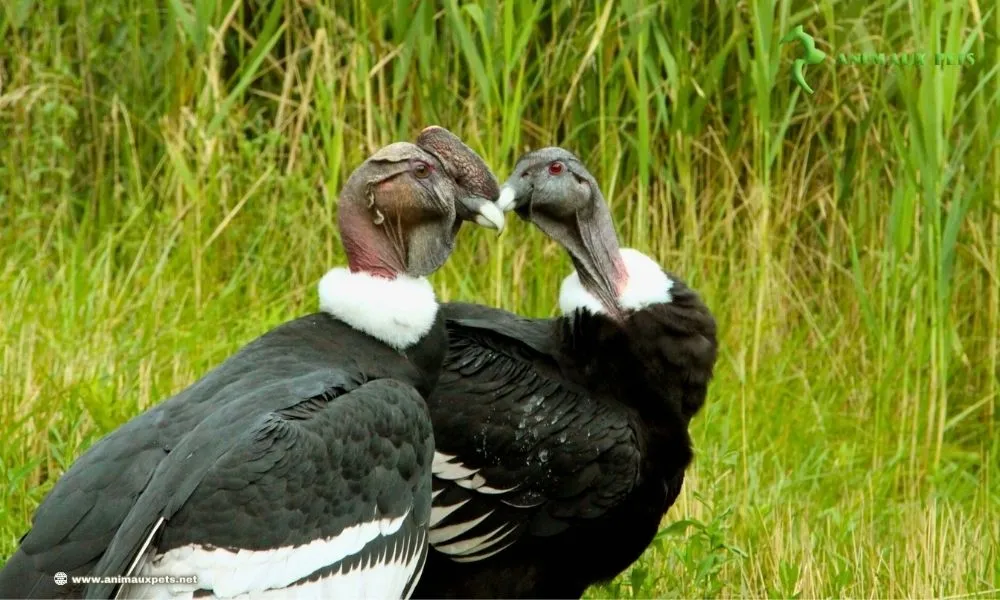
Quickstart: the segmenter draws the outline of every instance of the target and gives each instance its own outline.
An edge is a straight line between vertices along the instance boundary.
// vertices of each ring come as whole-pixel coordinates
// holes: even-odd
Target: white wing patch
[[[504,550],[516,541],[506,539],[520,527],[516,524],[504,522],[490,531],[477,535],[473,531],[487,520],[495,511],[491,510],[474,518],[456,523],[447,523],[447,518],[470,502],[471,498],[467,497],[445,506],[436,497],[445,489],[440,487],[431,494],[437,504],[432,505],[429,534],[430,544],[437,550],[448,555],[457,562],[470,562],[485,559]],[[484,494],[502,494],[518,489],[519,485],[503,489],[489,486],[479,470],[465,466],[456,456],[435,451],[432,467],[433,476],[440,481],[445,481],[471,491]],[[492,523],[482,528],[493,527]]]
[[[484,559],[494,555],[516,543],[516,538],[502,544],[508,537],[519,528],[514,524],[502,524],[498,527],[484,534],[469,538],[459,538],[464,534],[469,532],[485,520],[494,511],[490,512],[475,520],[437,529],[431,529],[429,535],[433,547],[438,551],[448,555],[457,562],[471,562]]]
[[[439,452],[435,452],[432,467],[432,473],[436,476],[442,479],[453,480],[458,480],[476,474],[478,470],[474,469],[470,469],[459,463],[452,463],[451,461],[456,459],[455,456],[444,454]]]
[[[479,469],[470,469],[457,460],[456,456],[435,451],[432,467],[432,473],[436,478],[453,481],[458,486],[484,494],[500,494],[516,490],[517,485],[504,489],[496,488],[486,485],[486,480],[478,473]]]
[[[298,546],[279,547],[272,550],[232,550],[202,546],[195,544],[176,548],[147,560],[135,574],[140,575],[198,575],[197,584],[132,585],[122,595],[131,598],[171,598],[179,596],[190,597],[195,589],[210,589],[216,597],[237,598],[266,596],[300,598],[334,597],[367,598],[404,597],[416,572],[422,568],[425,555],[422,538],[416,552],[405,552],[406,536],[400,536],[384,554],[345,571],[343,567],[316,580],[289,587],[292,583],[360,552],[366,545],[379,538],[393,535],[400,530],[408,513],[398,518],[375,520],[346,528],[335,537],[317,540]]]
[[[466,498],[461,501],[453,505],[440,507],[436,506],[432,506],[431,515],[429,526],[434,527],[441,521],[456,510],[467,503],[470,498]]]
[[[452,525],[430,529],[429,536],[430,543],[437,548],[437,545],[466,533],[491,515],[495,511],[492,510],[470,521],[467,521]]]
[[[477,554],[470,556],[452,556],[451,560],[461,563],[468,563],[486,559],[505,550],[514,544],[516,540],[514,540],[507,544],[484,554]]]
[[[517,528],[514,526],[502,525],[487,534],[438,546],[435,549],[450,555],[464,556],[488,549],[504,539]],[[502,531],[502,535],[496,535]]]
[[[132,575],[138,567],[140,569],[150,557],[150,544],[158,532],[165,522],[165,518],[161,516],[158,520],[135,556],[133,561],[125,573],[127,575]],[[122,597],[122,593],[126,586],[119,586],[115,599]]]

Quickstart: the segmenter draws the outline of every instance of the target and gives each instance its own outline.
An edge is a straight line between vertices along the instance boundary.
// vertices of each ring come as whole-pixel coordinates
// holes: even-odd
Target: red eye
[[[564,165],[560,162],[556,161],[551,163],[548,168],[549,173],[553,175],[557,175],[561,173],[564,169]]]

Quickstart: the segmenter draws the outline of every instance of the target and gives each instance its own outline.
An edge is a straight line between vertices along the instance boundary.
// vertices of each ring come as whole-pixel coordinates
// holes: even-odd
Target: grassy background
[[[316,310],[315,284],[326,269],[343,262],[335,222],[337,191],[351,170],[380,145],[414,137],[425,124],[440,123],[463,136],[503,178],[523,150],[556,143],[579,153],[604,187],[625,243],[651,253],[701,292],[720,322],[721,354],[708,402],[692,426],[698,454],[679,503],[666,515],[663,534],[635,567],[591,596],[906,597],[1000,595],[1000,446],[997,440],[1000,343],[1000,23],[994,7],[976,0],[787,2],[696,0],[548,3],[520,0],[499,2],[186,0],[4,0],[0,23],[0,557],[9,556],[38,502],[73,459],[105,432],[185,386],[250,340],[282,321]],[[571,268],[557,247],[513,217],[501,239],[467,226],[451,261],[432,278],[441,298],[480,301],[532,315],[554,315],[558,282]],[[833,54],[865,52],[974,52],[975,65],[961,67],[836,66]],[[794,49],[777,42],[800,22],[830,58],[805,72],[816,93],[806,97],[789,79]]]

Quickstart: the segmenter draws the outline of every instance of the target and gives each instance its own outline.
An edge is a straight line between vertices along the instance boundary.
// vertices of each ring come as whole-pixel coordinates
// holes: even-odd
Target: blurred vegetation
[[[625,244],[648,252],[699,290],[719,319],[722,353],[706,407],[692,425],[697,457],[679,503],[668,513],[662,534],[638,564],[592,597],[914,597],[1000,596],[1000,444],[996,437],[1000,365],[1000,25],[994,4],[969,2],[756,1],[446,2],[202,0],[3,0],[0,20],[0,436],[0,558],[9,555],[47,490],[81,451],[139,411],[186,386],[247,342],[278,323],[316,309],[315,283],[342,259],[335,223],[337,191],[349,172],[380,145],[414,137],[423,126],[440,123],[464,137],[503,179],[524,150],[554,144],[576,151],[602,184]],[[484,302],[531,315],[555,315],[558,282],[571,268],[559,249],[513,217],[502,238],[467,226],[451,261],[432,278],[441,298]],[[836,52],[973,52],[975,65],[900,67],[835,64]],[[815,94],[806,96],[791,80],[791,62],[801,51],[778,40],[800,23],[829,58],[805,71]]]

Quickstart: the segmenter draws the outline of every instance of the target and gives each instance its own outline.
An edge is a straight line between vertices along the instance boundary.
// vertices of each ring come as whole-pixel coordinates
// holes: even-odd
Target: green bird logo
[[[799,41],[805,49],[805,53],[804,57],[797,58],[793,64],[793,80],[809,94],[813,94],[813,90],[806,82],[803,75],[803,67],[806,65],[813,65],[821,63],[825,59],[826,54],[816,48],[814,38],[808,34],[804,32],[802,25],[798,25],[780,40],[780,44],[791,42]]]

